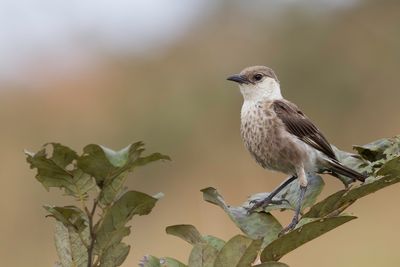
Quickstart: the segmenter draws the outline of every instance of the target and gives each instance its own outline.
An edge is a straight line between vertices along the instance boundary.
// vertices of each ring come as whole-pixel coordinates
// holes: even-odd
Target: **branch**
[[[86,207],[86,212],[88,216],[89,221],[89,225],[90,237],[91,238],[89,247],[88,248],[88,263],[87,267],[92,267],[93,253],[94,246],[95,242],[95,234],[93,228],[93,219],[98,202],[97,199],[95,200],[91,211],[89,213],[89,211]]]

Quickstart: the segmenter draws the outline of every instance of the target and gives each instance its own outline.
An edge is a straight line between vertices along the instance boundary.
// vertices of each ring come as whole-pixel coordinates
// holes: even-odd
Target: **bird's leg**
[[[248,211],[249,214],[255,211],[256,209],[268,206],[270,204],[281,204],[282,202],[282,200],[276,201],[273,200],[274,195],[275,196],[298,177],[294,176],[291,176],[282,183],[275,189],[265,198],[259,201],[257,201],[255,200],[250,202],[250,204],[254,204]]]
[[[292,219],[291,223],[280,232],[280,235],[284,234],[294,229],[298,223],[299,221],[299,217],[301,209],[302,204],[307,187],[308,186],[300,186],[300,195],[296,208],[294,217]]]
[[[291,223],[280,232],[280,235],[284,234],[288,232],[289,232],[295,228],[299,221],[299,218],[303,201],[306,191],[308,183],[307,178],[305,174],[303,167],[302,169],[298,171],[300,187],[300,192],[298,201],[296,206],[294,218],[293,216]]]

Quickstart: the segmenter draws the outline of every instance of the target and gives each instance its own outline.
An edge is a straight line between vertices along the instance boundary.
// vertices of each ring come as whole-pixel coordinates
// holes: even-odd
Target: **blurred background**
[[[165,233],[165,226],[183,223],[196,225],[201,232],[228,239],[239,232],[222,210],[203,201],[200,188],[215,186],[230,204],[240,204],[252,193],[272,190],[285,175],[265,171],[252,160],[242,144],[239,131],[239,117],[242,98],[236,85],[225,80],[228,75],[238,72],[246,66],[262,64],[272,67],[278,74],[284,96],[298,104],[320,127],[332,143],[345,150],[351,150],[351,144],[361,144],[400,133],[399,107],[400,59],[400,2],[387,0],[374,1],[350,0],[273,0],[269,1],[177,0],[125,0],[103,1],[0,0],[0,116],[1,130],[0,175],[1,191],[0,250],[1,266],[52,266],[57,257],[53,242],[53,220],[45,218],[44,204],[68,204],[71,200],[52,189],[49,194],[34,178],[34,173],[25,161],[23,149],[37,151],[44,142],[55,141],[68,145],[80,152],[87,143],[98,143],[117,150],[134,141],[144,140],[150,153],[157,151],[170,155],[174,161],[144,167],[131,175],[128,184],[130,188],[152,194],[162,191],[166,195],[149,216],[134,217],[132,234],[125,242],[132,245],[131,253],[123,266],[136,266],[142,255],[171,256],[186,262],[191,246]],[[356,202],[348,211],[360,217],[283,257],[282,261],[294,267],[315,266],[399,266],[398,241],[400,237],[399,184]],[[342,188],[342,183],[327,175],[323,196]],[[293,214],[277,212],[285,225]]]

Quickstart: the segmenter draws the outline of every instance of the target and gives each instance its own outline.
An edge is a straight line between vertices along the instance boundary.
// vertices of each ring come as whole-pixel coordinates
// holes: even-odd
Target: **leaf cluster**
[[[202,190],[204,200],[220,207],[229,217],[241,231],[245,235],[238,235],[226,242],[216,237],[210,236],[202,236],[194,226],[188,225],[178,225],[167,227],[167,233],[177,236],[194,245],[186,265],[171,258],[157,258],[153,256],[145,256],[141,263],[141,267],[171,267],[175,266],[204,267],[220,267],[224,266],[239,267],[256,266],[260,267],[287,266],[286,264],[278,262],[283,256],[304,244],[357,217],[342,213],[356,201],[361,198],[393,184],[400,182],[400,136],[382,139],[363,146],[353,146],[357,154],[348,153],[335,149],[335,153],[344,164],[369,176],[363,184],[351,185],[346,177],[338,177],[346,185],[345,189],[339,191],[316,203],[318,197],[325,184],[319,175],[309,175],[309,184],[302,207],[302,218],[294,230],[281,236],[280,234],[283,228],[281,224],[271,212],[278,210],[294,210],[299,191],[299,185],[296,181],[286,188],[274,198],[276,204],[272,204],[262,210],[251,214],[247,213],[252,201],[266,197],[270,193],[259,193],[251,196],[240,206],[232,206],[226,203],[224,199],[215,188],[210,187]]]
[[[128,191],[124,184],[128,173],[132,171],[137,167],[159,160],[169,160],[168,156],[156,153],[143,157],[144,145],[141,141],[130,145],[117,152],[103,146],[92,144],[84,147],[82,155],[65,146],[58,143],[49,143],[36,153],[26,152],[27,160],[31,168],[37,170],[36,179],[48,190],[53,187],[62,189],[66,195],[71,196],[80,203],[80,208],[73,205],[58,207],[48,205],[44,206],[48,213],[48,217],[52,217],[56,220],[55,235],[55,243],[61,267],[115,267],[121,265],[129,253],[130,247],[121,240],[130,233],[130,229],[127,225],[134,215],[145,215],[151,212],[160,195],[152,196],[136,191]],[[92,207],[88,207],[90,196],[93,196]]]

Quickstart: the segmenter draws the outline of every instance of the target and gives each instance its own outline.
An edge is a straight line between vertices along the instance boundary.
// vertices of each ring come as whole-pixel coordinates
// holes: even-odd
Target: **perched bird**
[[[339,162],[330,144],[321,132],[314,124],[296,105],[282,97],[279,80],[272,69],[264,66],[255,66],[246,68],[238,74],[232,75],[226,79],[238,83],[244,99],[241,111],[241,133],[245,146],[259,165],[267,169],[279,171],[291,176],[279,186],[264,199],[255,203],[248,212],[254,212],[257,208],[264,207],[273,202],[273,197],[294,180],[299,178],[300,194],[292,222],[282,231],[287,232],[293,229],[298,223],[301,205],[308,185],[306,173],[329,173],[335,176],[340,175],[364,182],[366,176],[343,165]]]

